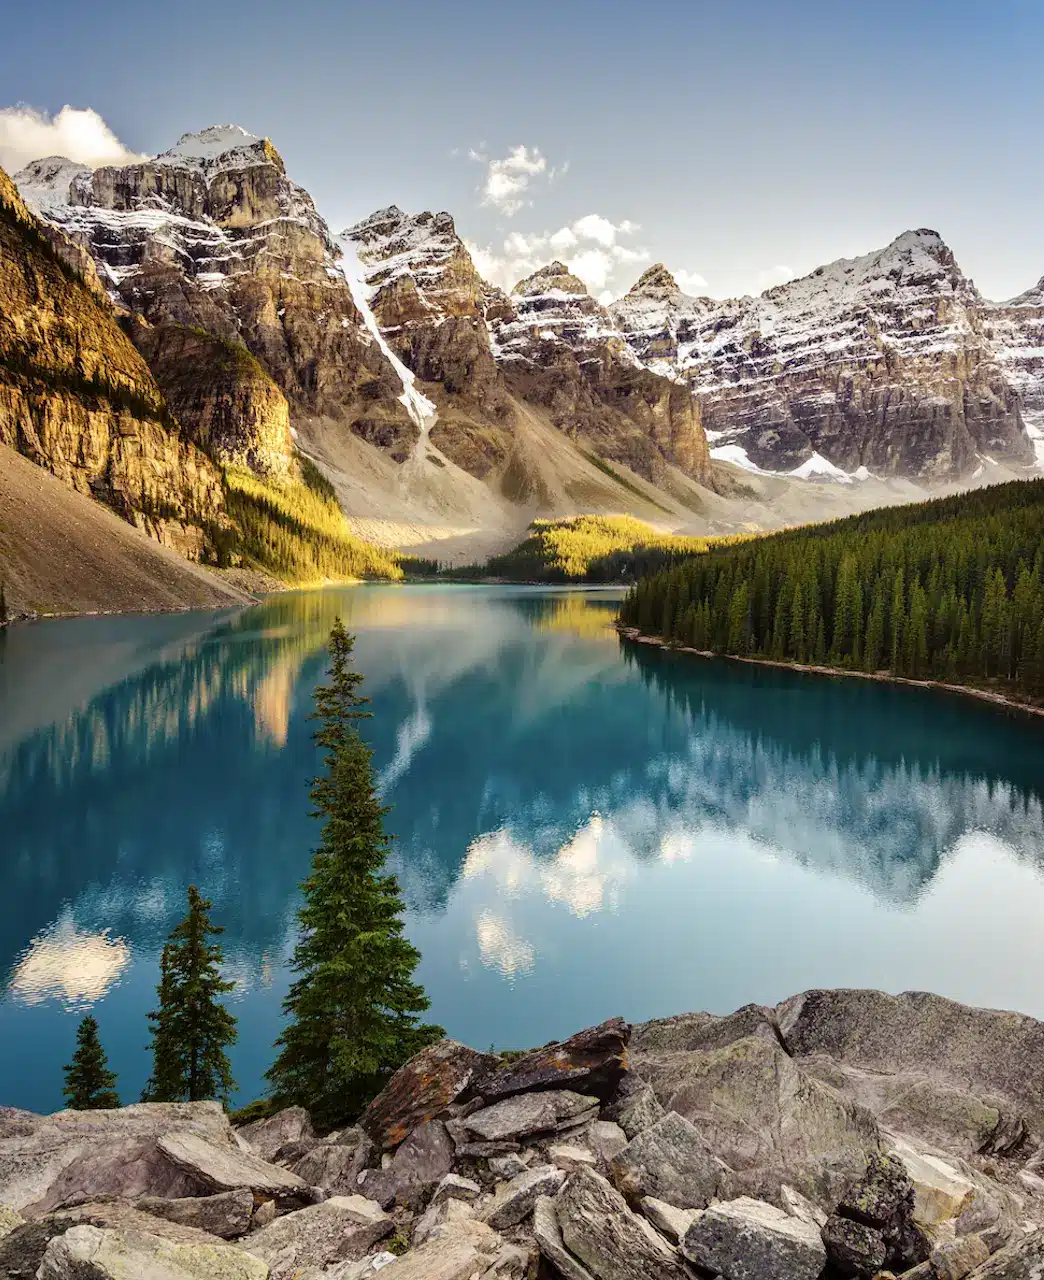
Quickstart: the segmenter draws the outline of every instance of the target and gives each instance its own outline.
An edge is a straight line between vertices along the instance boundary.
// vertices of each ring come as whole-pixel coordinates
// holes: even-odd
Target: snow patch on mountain
[[[365,268],[359,257],[356,242],[346,233],[335,241],[341,256],[335,264],[346,281],[367,329],[395,371],[402,384],[403,392],[398,398],[421,433],[420,446],[425,445],[437,418],[436,406],[416,388],[414,375],[390,348],[371,309],[370,300],[376,289],[367,283]]]
[[[163,165],[177,165],[185,167],[213,167],[220,161],[241,160],[254,151],[263,140],[240,126],[232,124],[210,126],[197,133],[186,133],[170,148],[156,157],[155,163]]]

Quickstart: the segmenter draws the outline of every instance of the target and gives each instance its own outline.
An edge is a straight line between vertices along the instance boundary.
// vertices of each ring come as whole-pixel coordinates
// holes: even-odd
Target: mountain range
[[[687,296],[662,264],[649,268],[626,295],[604,307],[562,262],[552,262],[505,293],[482,279],[449,214],[384,209],[335,235],[270,142],[235,126],[215,126],[184,137],[153,160],[95,169],[56,156],[37,160],[0,185],[0,440],[82,495],[103,502],[148,537],[193,560],[220,560],[235,522],[222,484],[231,469],[274,487],[298,482],[309,461],[326,478],[356,534],[376,543],[457,560],[480,558],[517,540],[533,516],[625,510],[683,532],[769,528],[1028,473],[1044,464],[1044,281],[1006,304],[984,301],[935,231],[907,231],[882,250],[831,264],[756,297],[724,300]],[[19,534],[8,529],[0,550],[15,560]]]

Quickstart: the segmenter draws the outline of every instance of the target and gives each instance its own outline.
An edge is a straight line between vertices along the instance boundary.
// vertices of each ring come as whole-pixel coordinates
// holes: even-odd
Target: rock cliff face
[[[985,454],[1016,464],[1032,463],[1034,454],[1021,418],[1018,392],[990,340],[985,304],[935,231],[907,231],[884,249],[852,260],[840,260],[757,297],[718,301],[684,295],[663,266],[652,267],[610,311],[635,355],[662,373],[685,380],[693,388],[716,455],[767,470],[858,473],[861,467],[881,476],[906,475],[929,481],[970,475]]]
[[[1025,426],[1034,448],[1038,466],[1044,466],[1044,277],[1034,287],[1007,303],[988,307],[983,313],[984,331],[1009,382],[1019,394]]]
[[[339,263],[339,252],[307,193],[287,178],[283,161],[271,143],[234,126],[215,126],[196,134],[185,134],[174,147],[150,161],[118,168],[89,169],[54,157],[31,164],[15,178],[29,205],[94,257],[102,281],[116,301],[151,322],[200,329],[226,341],[241,343],[255,356],[297,412],[361,424],[362,434],[372,434],[374,415],[408,426],[409,417],[397,401],[403,386],[367,331]],[[258,453],[270,453],[271,440],[258,442]]]
[[[586,286],[560,262],[554,262],[517,284],[509,297],[493,289],[487,296],[486,309],[497,357],[509,386],[524,398],[546,406],[556,426],[604,456],[624,463],[651,480],[658,480],[669,462],[694,479],[705,475],[709,465],[707,443],[691,393],[684,384],[648,369],[631,349],[608,312],[587,291]]]
[[[147,365],[120,328],[113,313],[91,276],[81,277],[76,251],[46,234],[26,208],[7,175],[0,171],[0,442],[8,444],[79,492],[99,498],[131,523],[195,560],[211,555],[213,533],[226,523],[219,473],[206,456],[182,436]]]

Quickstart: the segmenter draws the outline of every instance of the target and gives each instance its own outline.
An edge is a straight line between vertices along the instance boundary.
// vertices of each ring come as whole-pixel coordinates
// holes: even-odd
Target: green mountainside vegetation
[[[485,575],[523,581],[608,583],[632,580],[657,571],[681,559],[707,552],[710,547],[726,540],[659,533],[648,524],[628,516],[581,515],[565,519],[535,521],[530,527],[529,536],[512,551],[491,559],[482,571]]]
[[[677,645],[720,654],[829,665],[838,668],[968,684],[1001,683],[1033,698],[1044,697],[1044,480],[1017,482],[905,507],[889,508],[724,547],[669,567],[637,583],[622,606],[620,623]]]

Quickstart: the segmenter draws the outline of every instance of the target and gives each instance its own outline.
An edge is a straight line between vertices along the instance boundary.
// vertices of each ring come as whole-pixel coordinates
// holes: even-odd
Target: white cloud
[[[674,277],[680,289],[687,294],[699,296],[705,292],[708,286],[707,280],[699,273],[683,269],[673,272]]]
[[[468,151],[470,158],[487,164],[486,178],[482,190],[482,204],[496,208],[507,216],[514,216],[527,202],[524,197],[528,187],[535,177],[547,172],[547,160],[536,147],[530,148],[520,143],[501,159],[489,159],[485,154],[472,150]]]
[[[599,214],[588,214],[552,232],[528,234],[513,231],[503,241],[501,251],[469,243],[468,248],[481,276],[509,291],[519,281],[554,259],[561,260],[593,293],[616,296],[607,286],[618,283],[612,279],[618,268],[645,261],[649,256],[647,250],[620,243],[618,237],[632,235],[639,227],[627,220],[617,224]]]
[[[778,264],[760,272],[758,276],[759,289],[763,291],[777,285],[786,283],[794,278],[794,269],[786,264]]]
[[[0,109],[0,164],[10,173],[16,172],[33,160],[54,155],[64,156],[71,160],[94,167],[132,163],[141,157],[126,148],[100,115],[91,108],[80,109],[66,105],[53,117],[23,104]]]

